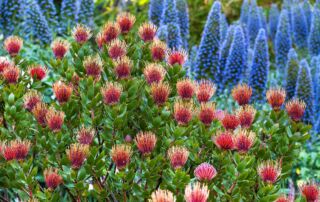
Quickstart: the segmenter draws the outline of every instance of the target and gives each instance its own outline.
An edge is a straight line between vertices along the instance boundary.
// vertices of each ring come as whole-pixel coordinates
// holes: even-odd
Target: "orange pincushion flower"
[[[121,33],[125,34],[129,32],[132,28],[136,20],[135,16],[129,13],[125,12],[124,13],[120,13],[117,17],[117,22],[120,28],[121,32]]]
[[[123,144],[119,144],[121,145],[114,145],[112,148],[111,153],[111,157],[113,161],[116,165],[117,169],[121,170],[123,169],[129,164],[132,153],[131,147],[127,145]]]
[[[215,141],[214,142],[219,149],[226,150],[232,150],[234,147],[234,139],[233,134],[227,131],[225,132],[218,132],[217,136],[211,138]]]
[[[168,51],[167,56],[167,60],[168,64],[172,66],[174,65],[178,65],[183,66],[187,60],[188,59],[188,55],[186,51],[184,50],[171,50],[173,51]]]
[[[175,169],[179,169],[183,167],[186,163],[188,159],[189,153],[189,152],[185,147],[179,146],[172,146],[168,151],[168,157],[170,161],[171,166]]]
[[[154,25],[150,23],[146,23],[142,24],[139,28],[139,34],[140,38],[145,42],[148,42],[153,41],[153,40],[155,37],[157,31],[157,27]]]
[[[185,192],[184,197],[186,201],[187,202],[206,202],[208,199],[209,195],[209,191],[207,185],[202,185],[198,182],[195,182],[197,183],[187,185],[185,189]]]
[[[169,85],[165,83],[152,83],[151,88],[151,95],[155,103],[159,106],[163,105],[168,99],[169,95],[171,90]]]
[[[13,140],[3,145],[2,152],[3,157],[8,161],[11,160],[15,159],[16,160],[24,160],[28,154],[30,149],[31,144],[30,141],[26,140]]]
[[[157,139],[155,134],[151,132],[139,132],[136,137],[135,140],[137,146],[139,151],[144,155],[148,155],[152,152],[156,145]]]
[[[256,135],[255,134],[254,132],[250,132],[245,130],[242,130],[238,131],[235,137],[234,143],[235,141],[235,147],[239,153],[247,153],[254,144]]]
[[[271,160],[261,163],[258,167],[258,173],[262,181],[272,184],[276,182],[281,173],[281,169],[280,165],[276,162],[270,161]]]
[[[91,128],[86,128],[83,126],[78,130],[77,135],[77,139],[80,144],[86,145],[90,145],[93,141],[94,136],[95,132],[95,130]]]
[[[191,99],[195,93],[196,87],[193,81],[189,79],[183,79],[179,81],[178,81],[176,85],[178,95],[183,99]]]
[[[233,130],[237,128],[239,126],[240,122],[237,116],[232,114],[226,113],[225,113],[224,117],[221,122],[223,126],[226,130]]]
[[[32,90],[29,91],[29,92],[25,94],[23,98],[24,100],[24,108],[31,112],[36,105],[36,104],[41,103],[42,99],[41,95],[36,91]]]
[[[114,40],[119,36],[121,31],[119,25],[117,23],[111,22],[107,22],[103,27],[101,31],[102,32],[103,40],[105,43],[109,43]]]
[[[72,168],[75,169],[79,169],[83,164],[89,153],[89,147],[88,145],[76,144],[72,144],[69,149],[68,148],[66,152],[68,157],[68,158],[71,163]]]
[[[147,65],[144,70],[144,75],[147,82],[150,86],[153,83],[158,83],[163,81],[166,73],[166,70],[159,64],[153,63],[151,63]]]
[[[241,106],[248,104],[252,95],[252,88],[246,84],[238,84],[237,86],[232,89],[232,96],[235,101]]]
[[[212,123],[215,118],[215,104],[213,103],[209,102],[207,103],[201,103],[200,110],[198,114],[199,119],[204,125],[208,126]]]
[[[253,107],[249,105],[245,105],[240,108],[239,109],[236,114],[240,123],[241,127],[246,128],[250,128],[253,122],[255,117],[256,111]]]
[[[196,167],[195,171],[194,169],[194,174],[198,180],[203,181],[209,181],[213,179],[217,174],[217,172],[216,170],[211,164],[207,163],[203,163]]]
[[[109,57],[113,59],[114,60],[118,59],[125,56],[127,52],[127,46],[125,42],[118,39],[116,39],[112,41],[108,47],[108,51]]]
[[[281,196],[279,197],[274,201],[277,202],[292,202],[285,196]]]
[[[86,73],[87,76],[91,76],[96,79],[99,79],[101,75],[103,63],[99,55],[94,55],[96,56],[89,56],[84,59],[83,65],[85,69]]]
[[[43,127],[47,126],[46,125],[46,115],[48,110],[46,105],[43,103],[41,102],[39,102],[33,107],[32,112],[38,123]]]
[[[59,103],[63,103],[68,102],[71,96],[73,90],[71,86],[67,85],[61,81],[58,81],[53,84],[53,91],[55,95],[55,96]]]
[[[207,80],[202,80],[197,84],[196,95],[199,102],[208,102],[212,97],[215,94],[216,90],[216,85],[211,82]]]
[[[44,173],[44,177],[46,185],[50,190],[54,190],[57,187],[62,183],[62,178],[58,173],[58,169],[52,168],[48,168],[50,169],[45,169]]]
[[[266,95],[268,102],[274,110],[280,110],[280,109],[284,102],[286,97],[286,93],[284,89],[280,88],[273,88],[269,90],[268,90]]]
[[[103,98],[103,102],[108,105],[113,105],[117,104],[120,100],[120,99],[122,92],[122,87],[121,85],[117,83],[107,82],[104,87],[101,88],[101,93]]]
[[[17,36],[11,36],[7,38],[6,38],[4,42],[4,47],[6,51],[7,51],[9,55],[13,57],[19,54],[19,53],[23,46],[23,42],[22,38],[21,38]]]
[[[149,202],[175,202],[176,200],[172,192],[171,192],[167,190],[163,190],[159,189],[155,191],[154,191],[151,196],[151,200],[150,198]]]
[[[157,39],[155,39],[150,48],[151,50],[151,55],[153,60],[156,61],[163,61],[165,59],[166,55],[167,47],[166,43],[161,41]]]
[[[115,75],[116,74],[118,79],[125,79],[130,77],[131,73],[131,70],[133,65],[132,61],[127,57],[125,55],[124,57],[117,59],[114,63],[115,68],[114,66]]]
[[[53,52],[56,59],[60,60],[64,58],[67,52],[69,51],[70,45],[68,41],[61,39],[56,39],[52,42],[51,47]]]
[[[181,125],[186,125],[192,120],[193,114],[194,109],[193,104],[192,102],[184,102],[181,100],[179,100],[175,102],[174,107],[174,117],[178,124]]]
[[[100,50],[101,49],[103,48],[103,47],[106,43],[104,39],[103,34],[102,32],[99,32],[96,37],[95,40]]]
[[[288,114],[293,121],[300,121],[304,114],[306,107],[306,105],[304,101],[296,99],[294,99],[290,101],[285,105]]]
[[[78,24],[77,26],[73,28],[72,35],[74,39],[77,43],[82,44],[86,43],[91,37],[92,36],[91,31],[88,27],[84,25]]]
[[[308,202],[318,202],[319,200],[319,190],[318,186],[315,182],[311,182],[309,183],[304,183],[300,186],[299,187],[300,191],[302,195],[306,200]]]
[[[35,79],[37,80],[41,80],[45,78],[47,74],[48,71],[47,68],[40,65],[33,65],[29,67],[29,73],[30,77]]]
[[[0,57],[0,75],[3,71],[4,73],[4,70],[12,66],[14,66],[14,63],[7,58],[5,57]]]
[[[54,132],[59,132],[61,130],[64,120],[65,115],[64,112],[58,111],[57,111],[53,108],[51,108],[47,111],[46,116],[46,122],[49,128]]]
[[[14,66],[10,66],[4,70],[2,76],[3,74],[3,76],[7,83],[12,84],[13,84],[17,83],[20,76],[20,69],[18,67]]]

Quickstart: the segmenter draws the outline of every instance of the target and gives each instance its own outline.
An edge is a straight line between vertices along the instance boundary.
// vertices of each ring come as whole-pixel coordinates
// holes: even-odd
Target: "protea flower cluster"
[[[58,170],[53,168],[49,168],[44,171],[44,176],[46,185],[49,189],[53,190],[59,186],[61,183],[62,185],[62,177],[58,174]]]
[[[3,144],[1,147],[3,157],[8,161],[13,160],[24,160],[27,156],[29,152],[31,145],[30,141],[26,140],[13,140]]]
[[[72,35],[74,39],[77,43],[81,44],[81,45],[87,42],[91,37],[92,36],[91,31],[88,27],[84,25],[79,24],[75,27],[74,28],[72,32]]]
[[[40,81],[44,79],[47,75],[47,73],[48,71],[46,67],[39,65],[34,65],[29,67],[29,73],[30,77],[35,79],[36,80],[40,80]]]
[[[11,36],[7,38],[4,42],[4,47],[5,49],[11,57],[14,57],[18,55],[23,46],[23,41],[20,37],[16,36]]]
[[[186,163],[188,159],[189,155],[189,151],[184,147],[180,146],[172,146],[168,151],[168,157],[170,161],[171,166],[175,169],[179,169],[183,167]]]
[[[69,50],[70,46],[70,43],[68,41],[61,39],[57,39],[53,41],[51,45],[52,50],[54,55],[57,60],[59,60],[63,59]]]
[[[122,144],[120,145],[115,145],[112,147],[111,154],[112,159],[115,164],[117,168],[117,169],[121,170],[125,168],[130,162],[131,154],[132,156],[132,151],[131,147],[127,145]]]
[[[70,162],[72,168],[75,169],[79,169],[83,164],[87,157],[89,153],[89,147],[88,145],[76,144],[72,144],[69,149],[66,150],[67,156]]]
[[[135,139],[135,141],[139,151],[144,155],[149,155],[154,149],[156,145],[157,140],[156,135],[151,132],[142,132],[138,133]]]
[[[320,196],[319,188],[317,184],[315,182],[311,182],[309,183],[305,183],[300,186],[300,191],[302,195],[306,200],[308,202],[317,202],[319,200]]]
[[[266,162],[262,162],[258,167],[258,173],[262,181],[266,183],[273,184],[276,182],[281,174],[281,167],[278,162],[268,161],[264,161]]]

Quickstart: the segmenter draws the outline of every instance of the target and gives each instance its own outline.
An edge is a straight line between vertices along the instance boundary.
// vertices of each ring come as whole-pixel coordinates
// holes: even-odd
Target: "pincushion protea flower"
[[[91,128],[85,128],[83,125],[77,132],[77,139],[80,144],[86,145],[90,145],[93,141],[94,136],[95,132],[95,130]]]
[[[232,96],[235,101],[241,106],[248,104],[252,95],[252,88],[246,84],[238,84],[237,86],[232,89]]]
[[[196,94],[197,98],[200,103],[203,102],[208,102],[212,97],[215,94],[216,90],[216,85],[211,82],[207,80],[201,80],[197,85]]]
[[[127,51],[127,46],[125,42],[118,39],[116,39],[112,41],[108,47],[108,51],[109,57],[113,59],[114,60],[118,59],[126,55]]]
[[[269,90],[268,90],[266,95],[268,102],[273,109],[274,110],[280,110],[280,109],[284,102],[286,97],[286,93],[284,89],[280,88],[273,88]]]
[[[168,64],[172,66],[174,65],[178,65],[183,66],[187,60],[188,56],[187,52],[184,50],[172,50],[167,52],[167,60]]]
[[[216,136],[212,138],[215,144],[219,149],[226,150],[231,150],[233,149],[235,145],[234,144],[234,139],[233,134],[227,131],[225,132],[218,132]]]
[[[217,172],[216,170],[211,164],[207,163],[203,163],[199,165],[198,165],[194,171],[194,174],[197,179],[201,181],[209,181],[213,179],[217,174]]]
[[[241,127],[246,128],[250,128],[253,122],[255,117],[256,111],[253,107],[249,105],[244,105],[246,106],[243,106],[237,110],[236,115],[238,118],[238,119],[240,122]]]
[[[308,202],[318,202],[319,200],[319,190],[318,185],[314,182],[310,182],[308,183],[304,183],[300,186],[299,187],[300,191],[302,195],[306,200]]]
[[[168,157],[170,161],[171,166],[175,169],[179,169],[183,167],[186,163],[188,159],[189,153],[189,152],[185,147],[179,146],[172,146],[168,151]]]
[[[159,106],[163,105],[167,100],[169,96],[171,90],[169,85],[165,83],[152,83],[151,88],[151,95],[155,103]]]
[[[96,79],[98,80],[100,78],[102,70],[103,63],[99,55],[94,55],[96,56],[89,56],[84,59],[83,65],[85,69],[86,73],[87,76],[91,76]]]
[[[24,160],[28,154],[30,149],[31,144],[30,141],[26,140],[12,140],[12,141],[5,143],[2,148],[2,154],[3,156],[7,161],[15,159],[16,160]]]
[[[7,51],[9,55],[13,57],[19,54],[19,53],[23,46],[23,42],[22,38],[21,38],[17,36],[9,36],[9,37],[5,39],[4,43],[4,47],[6,51]]]
[[[285,196],[281,196],[279,197],[274,201],[277,202],[292,202]]]
[[[88,28],[88,27],[84,25],[79,24],[77,25],[73,28],[72,35],[74,39],[77,43],[82,44],[86,43],[91,37],[92,36],[90,28]]]
[[[157,31],[157,27],[154,25],[150,23],[146,23],[142,24],[139,28],[139,34],[140,38],[145,42],[148,42],[153,41],[153,40],[155,37]]]
[[[103,27],[101,31],[103,37],[103,41],[108,44],[109,43],[114,40],[119,36],[121,31],[119,25],[117,23],[111,22],[107,22]]]
[[[149,65],[148,63],[144,70],[144,75],[147,82],[150,86],[153,83],[158,83],[163,81],[166,73],[166,70],[159,64],[154,63],[150,63]]]
[[[101,88],[101,93],[103,98],[103,102],[108,105],[113,105],[117,104],[120,100],[120,99],[122,92],[122,86],[120,84],[111,82],[107,82],[104,87]]]
[[[42,99],[41,95],[36,91],[35,90],[31,90],[25,94],[23,98],[24,102],[24,108],[31,112],[36,105],[36,104],[41,103]]]
[[[58,173],[58,169],[54,168],[47,168],[49,169],[45,169],[44,173],[44,177],[46,185],[50,190],[54,190],[57,187],[62,183],[62,178]]]
[[[151,153],[155,147],[157,140],[156,135],[154,133],[150,132],[139,132],[136,137],[135,140],[137,146],[139,151],[144,155],[148,155],[151,154]]]
[[[40,65],[33,65],[29,67],[29,73],[30,77],[40,81],[44,79],[46,77],[47,73],[47,68]]]
[[[88,145],[76,144],[72,144],[69,149],[66,150],[67,155],[73,169],[79,169],[83,164],[89,153],[89,147]]]
[[[60,60],[64,58],[67,52],[69,51],[70,45],[68,41],[61,39],[56,39],[52,42],[51,46],[53,53],[56,59]]]
[[[52,88],[55,96],[59,103],[64,103],[68,102],[71,96],[73,90],[71,86],[67,85],[61,81],[58,81],[54,83]]]
[[[199,119],[204,125],[209,126],[210,126],[213,121],[216,117],[215,116],[215,104],[211,102],[207,102],[209,103],[201,103],[200,109],[198,115]]]
[[[262,162],[258,167],[258,173],[262,181],[268,183],[272,184],[276,182],[281,173],[281,168],[278,162],[274,162],[269,160],[269,161]]]
[[[121,33],[125,34],[129,32],[132,28],[136,20],[135,16],[129,13],[125,12],[121,13],[117,16],[117,22],[120,28],[121,32]]]
[[[20,76],[20,69],[18,67],[14,66],[10,66],[4,70],[2,74],[6,82],[10,84],[14,84],[17,83]]]
[[[304,101],[297,99],[291,99],[286,105],[286,110],[288,114],[293,121],[300,121],[304,114],[306,107],[306,105]]]
[[[193,116],[194,107],[192,102],[184,102],[181,100],[179,100],[174,103],[174,117],[178,124],[181,125],[186,125],[192,120]]]
[[[183,99],[191,99],[195,93],[196,87],[193,81],[189,79],[181,79],[183,80],[179,80],[176,85],[178,95]]]
[[[104,40],[103,33],[101,32],[99,32],[96,37],[95,40],[97,44],[99,49],[102,49],[103,47],[106,43]]]
[[[38,123],[43,127],[47,126],[46,125],[46,115],[48,110],[46,105],[44,103],[40,102],[38,102],[34,107],[32,110],[32,112]]]
[[[155,61],[163,61],[165,59],[167,50],[167,46],[166,43],[163,42],[157,39],[155,39],[152,44],[150,48],[151,52],[152,59]]]
[[[235,147],[239,153],[243,153],[241,154],[247,153],[254,144],[256,135],[255,134],[254,132],[243,130],[239,130],[241,131],[238,131],[234,139],[234,143]]]
[[[14,63],[7,58],[5,57],[0,57],[0,75],[3,71],[4,73],[4,70],[12,66],[14,66]]]
[[[155,191],[151,194],[151,200],[150,198],[149,202],[175,202],[176,200],[172,192],[171,192],[167,190],[163,190],[159,189]]]
[[[123,169],[129,164],[132,153],[131,147],[127,145],[123,144],[119,144],[121,145],[115,145],[112,147],[111,154],[112,161],[115,163],[118,170],[122,170]]]
[[[129,78],[131,74],[131,70],[133,66],[133,62],[127,57],[125,56],[121,58],[120,58],[115,61],[114,62],[114,70],[116,75],[118,79],[124,79]]]
[[[221,122],[223,126],[226,130],[234,130],[239,126],[240,122],[237,116],[232,114],[226,113],[225,113],[224,117]]]
[[[209,191],[207,185],[202,185],[198,182],[197,182],[193,184],[190,183],[190,184],[186,186],[185,191],[184,197],[186,201],[187,202],[206,202],[209,196]]]
[[[47,111],[46,116],[46,122],[48,127],[54,132],[59,132],[61,130],[64,120],[65,115],[64,112],[61,111],[57,111],[53,108],[51,108]]]

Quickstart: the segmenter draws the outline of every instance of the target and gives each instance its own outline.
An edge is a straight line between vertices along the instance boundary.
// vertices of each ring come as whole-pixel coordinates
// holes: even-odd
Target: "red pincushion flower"
[[[104,39],[103,34],[102,32],[99,32],[96,37],[95,40],[100,50],[101,49],[103,48],[103,47],[106,43]]]
[[[135,140],[137,146],[139,151],[144,155],[148,155],[152,152],[156,145],[157,139],[155,134],[151,132],[139,132],[136,137]]]
[[[187,52],[183,50],[172,50],[174,51],[169,51],[167,54],[167,60],[168,64],[172,66],[174,65],[178,65],[183,66],[187,60],[188,56]]]
[[[159,189],[155,191],[151,194],[151,200],[148,201],[151,202],[174,202],[176,201],[174,195],[172,194],[173,193],[167,190],[163,190]]]
[[[42,65],[34,65],[29,67],[29,73],[30,77],[35,79],[37,80],[41,80],[45,78],[47,74],[47,68],[45,67],[40,66]]]
[[[158,83],[163,81],[166,73],[166,70],[159,64],[153,63],[149,63],[144,70],[144,75],[147,82],[150,86],[153,83]]]
[[[44,103],[40,102],[38,102],[34,107],[32,110],[32,112],[38,123],[43,127],[47,126],[46,125],[46,115],[48,110],[46,105]]]
[[[313,182],[309,182],[311,183],[305,183],[303,184],[299,187],[300,189],[301,194],[304,196],[307,202],[318,202],[319,200],[319,189],[317,184]]]
[[[12,66],[14,66],[14,63],[7,58],[5,57],[0,57],[0,75],[3,71],[4,73],[4,70]]]
[[[277,162],[269,161],[268,161],[261,163],[258,167],[258,173],[262,181],[272,184],[276,182],[281,173],[281,168]]]
[[[268,90],[266,95],[268,102],[274,110],[280,110],[280,109],[284,102],[286,97],[286,91],[281,88],[274,88],[269,90]]]
[[[166,43],[165,43],[161,41],[156,39],[152,44],[150,48],[151,50],[151,55],[153,60],[156,61],[163,61],[165,59],[166,55],[167,47]]]
[[[210,126],[213,121],[215,118],[215,104],[213,103],[201,103],[201,105],[200,110],[198,115],[199,119],[204,125],[209,126]]]
[[[113,59],[114,60],[118,59],[125,56],[127,52],[127,46],[125,42],[123,41],[118,40],[120,39],[116,39],[112,41],[108,47],[108,51],[109,57]]]
[[[53,41],[51,45],[52,50],[56,59],[60,60],[64,58],[66,54],[69,50],[70,45],[68,41],[61,39],[57,39]]]
[[[74,39],[77,43],[82,44],[86,43],[91,37],[92,36],[91,31],[88,27],[84,25],[79,24],[75,27],[74,28],[72,32],[72,35]]]
[[[152,83],[151,88],[151,95],[155,103],[159,106],[163,105],[167,100],[169,96],[170,92],[170,88],[168,84],[164,83]]]
[[[117,23],[111,22],[107,22],[103,27],[101,33],[102,31],[103,41],[108,44],[109,43],[114,40],[119,36],[121,31],[119,25]]]
[[[75,169],[79,169],[83,164],[89,153],[89,147],[88,145],[76,144],[72,144],[68,150],[66,151],[68,158],[71,163],[72,168]]]
[[[67,85],[64,83],[60,81],[57,81],[57,82],[53,84],[53,91],[58,102],[62,104],[63,103],[68,102],[71,96],[73,90],[71,86]]]
[[[228,114],[230,113],[225,113],[224,117],[221,122],[223,126],[226,130],[233,130],[237,128],[239,126],[240,122],[237,116],[236,115]]]
[[[277,202],[290,202],[290,200],[285,196],[281,196],[279,197],[274,201]]]
[[[57,187],[62,183],[62,178],[58,173],[58,169],[50,168],[49,169],[45,169],[44,174],[45,181],[46,185],[50,190],[54,190]]]
[[[194,174],[198,180],[203,181],[209,181],[213,179],[217,174],[217,172],[216,170],[211,164],[207,163],[203,163],[196,167],[195,171],[194,169]]]
[[[94,136],[95,132],[95,130],[90,128],[85,128],[83,125],[80,129],[79,131],[78,129],[77,135],[77,139],[80,144],[86,145],[90,145],[93,141]]]
[[[107,82],[104,87],[101,88],[101,92],[103,99],[104,103],[108,105],[113,105],[117,104],[120,100],[121,95],[122,93],[122,89],[121,85],[117,83]]]
[[[23,100],[24,98],[24,108],[31,112],[36,105],[36,104],[40,103],[42,99],[40,94],[36,91],[32,90],[30,91],[24,95]]]
[[[49,128],[54,132],[59,132],[61,130],[64,120],[65,115],[64,112],[59,112],[52,108],[51,108],[47,111],[46,116],[46,122]]]
[[[125,34],[129,32],[132,28],[134,24],[136,19],[134,15],[130,14],[131,13],[123,12],[125,13],[120,13],[117,17],[117,22],[120,28],[121,32],[121,33]]]
[[[121,58],[116,60],[114,63],[115,68],[114,66],[115,75],[116,74],[118,79],[125,79],[130,77],[131,73],[131,70],[133,65],[132,61],[127,57],[125,56]]]
[[[237,86],[233,88],[232,92],[232,96],[235,101],[241,106],[248,104],[252,95],[252,88],[246,84],[238,84]]]
[[[180,100],[179,100],[175,102],[174,107],[174,117],[175,119],[179,125],[186,125],[192,120],[193,116],[193,103],[191,102],[184,102]]]
[[[7,52],[8,52],[10,56],[14,57],[14,56],[18,55],[23,46],[23,41],[20,37],[16,36],[11,36],[6,39],[5,39],[4,43],[4,47]]]
[[[15,159],[16,160],[24,160],[28,154],[30,149],[31,144],[30,141],[26,140],[13,140],[8,143],[5,144],[2,149],[2,153],[4,157],[7,161]]]
[[[145,23],[141,25],[139,29],[139,35],[141,39],[145,42],[148,42],[153,41],[153,40],[155,37],[157,31],[157,27],[154,25],[150,23]]]
[[[235,147],[239,153],[243,154],[248,152],[253,145],[254,145],[255,137],[256,137],[255,133],[246,131],[245,130],[241,130],[239,131],[238,131],[236,136],[234,140]]]
[[[175,169],[178,169],[183,167],[186,163],[188,159],[189,153],[189,152],[185,147],[177,146],[172,146],[168,151],[168,158],[169,156],[171,166]]]
[[[129,164],[132,153],[131,147],[127,145],[122,144],[120,145],[116,145],[112,147],[111,154],[112,161],[116,164],[117,169],[121,170],[123,169]]]
[[[252,106],[248,105],[244,106],[242,106],[237,112],[236,114],[240,122],[241,127],[246,128],[250,128],[253,122],[255,117],[256,111]]]
[[[17,83],[20,76],[20,69],[18,67],[14,66],[11,66],[7,68],[3,71],[3,74],[2,74],[7,83],[11,84],[15,84]]]
[[[191,99],[195,93],[196,87],[193,81],[189,79],[183,79],[179,81],[178,81],[176,85],[178,95],[183,99]]]
[[[185,191],[184,197],[186,201],[187,202],[206,202],[208,199],[209,195],[209,191],[207,186],[206,185],[202,185],[198,182],[197,181],[194,185],[190,184],[186,186]]]
[[[86,57],[83,63],[83,65],[85,69],[87,76],[91,76],[96,79],[99,79],[101,75],[103,63],[99,55],[94,55],[96,56],[90,56]]]
[[[288,114],[293,121],[300,121],[304,114],[306,107],[306,105],[304,101],[296,99],[294,99],[290,101],[286,104],[286,109]]]
[[[213,137],[213,139],[216,145],[219,149],[226,150],[232,150],[234,147],[234,138],[232,134],[233,133],[227,132],[219,132],[217,136],[215,137]]]
[[[216,90],[216,86],[211,82],[207,80],[202,80],[197,84],[196,95],[199,102],[208,102],[212,97],[215,94]]]

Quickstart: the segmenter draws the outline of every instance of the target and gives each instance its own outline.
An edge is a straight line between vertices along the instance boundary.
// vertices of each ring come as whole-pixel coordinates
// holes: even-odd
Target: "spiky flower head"
[[[101,93],[103,98],[103,102],[108,105],[116,105],[120,100],[120,99],[122,92],[122,86],[120,84],[111,82],[107,82],[101,89]]]
[[[155,191],[151,194],[151,199],[149,199],[149,202],[175,202],[176,200],[172,192],[171,192],[167,190],[163,190],[159,189]]]
[[[69,149],[66,150],[67,156],[71,164],[71,167],[74,169],[79,169],[83,164],[89,153],[89,147],[88,145],[84,145],[76,143],[77,144],[72,144]]]
[[[286,97],[286,93],[284,89],[280,88],[272,88],[268,90],[266,95],[267,99],[268,102],[273,109],[274,110],[280,110],[280,109],[284,102]]]
[[[87,76],[91,76],[96,79],[100,79],[101,74],[103,66],[103,63],[99,55],[94,55],[96,56],[88,56],[84,59],[83,64]]]
[[[6,38],[4,42],[4,48],[8,53],[11,57],[14,57],[19,54],[19,53],[23,46],[23,42],[22,38],[21,38],[17,36],[11,36],[7,38]]]
[[[40,80],[42,80],[46,77],[48,70],[45,66],[37,65],[33,65],[29,66],[28,70],[30,77],[34,79],[42,81]]]
[[[63,59],[69,50],[70,46],[70,43],[68,41],[61,39],[56,39],[52,42],[51,46],[53,53],[56,59],[60,60]]]
[[[144,155],[150,155],[151,153],[154,149],[156,145],[157,139],[156,135],[154,133],[150,132],[139,132],[135,138],[135,141],[139,151]]]
[[[64,120],[65,115],[64,112],[60,111],[57,111],[53,108],[51,108],[47,111],[46,116],[46,122],[48,127],[54,132],[59,132],[61,130]]]
[[[40,102],[38,102],[34,107],[32,110],[32,113],[39,124],[43,127],[47,126],[46,125],[46,115],[48,110],[46,105],[44,103]]]
[[[151,45],[151,47],[150,47],[152,59],[155,61],[163,61],[165,59],[167,50],[167,46],[166,43],[161,41],[157,39],[155,39]]]
[[[28,140],[13,140],[9,142],[8,142],[3,145],[2,152],[3,157],[8,161],[13,160],[24,160],[27,156],[29,152],[31,146],[31,142]]]
[[[90,28],[86,26],[81,24],[77,24],[73,29],[72,34],[73,38],[77,43],[82,44],[86,43],[92,36],[92,34]]]
[[[304,183],[300,186],[299,187],[301,193],[306,200],[308,202],[318,202],[319,200],[320,195],[318,194],[320,193],[318,185],[314,182],[310,182],[308,183]]]
[[[221,131],[217,133],[215,137],[214,135],[212,138],[217,147],[222,150],[231,150],[233,149],[235,145],[234,144],[234,138],[232,133],[227,131],[223,132],[222,133]]]
[[[207,163],[203,163],[199,165],[198,165],[194,171],[194,174],[199,181],[211,181],[217,174],[217,172],[215,168],[211,164]]]
[[[116,40],[111,41],[110,45],[108,47],[108,51],[109,57],[113,59],[114,60],[118,59],[125,56],[127,52],[127,46],[125,42],[118,39],[114,39]]]
[[[54,83],[52,89],[53,87],[53,91],[56,98],[60,104],[68,102],[71,96],[73,90],[71,86],[69,85],[67,85],[61,81],[58,81]]]
[[[290,202],[290,200],[284,195],[279,197],[274,201],[277,202]]]
[[[77,131],[77,139],[80,144],[86,145],[90,145],[93,141],[94,136],[95,132],[95,130],[91,128],[87,128],[83,126]]]
[[[126,34],[131,30],[136,20],[136,17],[133,15],[127,12],[122,12],[124,13],[120,13],[117,17],[117,22],[120,28],[121,32],[121,33]]]
[[[2,57],[1,55],[0,60],[0,74],[4,72],[4,70],[12,66],[15,66],[13,65],[15,64],[6,57]]]
[[[235,145],[235,148],[238,152],[243,154],[248,152],[254,144],[256,136],[254,132],[249,131],[245,130],[240,130],[238,131],[237,132],[234,141]]]
[[[156,35],[157,31],[157,27],[151,23],[146,23],[142,24],[139,28],[139,35],[141,39],[145,42],[149,42],[153,41]]]
[[[59,169],[53,168],[47,168],[49,169],[45,169],[44,173],[44,177],[46,185],[50,190],[54,190],[56,188],[61,184],[62,184],[62,177],[59,175],[58,170]]]
[[[252,95],[252,88],[246,84],[239,84],[233,88],[232,91],[232,96],[235,101],[241,106],[248,104]]]
[[[197,85],[196,94],[197,98],[200,103],[203,102],[208,102],[212,97],[215,93],[216,92],[216,88],[215,84],[211,82],[208,80],[201,80]]]
[[[185,147],[181,146],[172,146],[168,151],[168,157],[170,161],[171,166],[175,169],[179,169],[183,167],[186,163],[188,159],[189,153],[189,152]]]
[[[118,23],[110,22],[109,20],[103,27],[101,31],[103,37],[103,41],[108,44],[114,40],[117,39],[121,32],[120,25],[119,27]]]
[[[262,162],[258,167],[258,173],[262,181],[270,184],[274,184],[277,180],[281,173],[281,167],[278,162],[276,162],[268,160],[269,161]]]
[[[95,40],[97,44],[99,49],[102,49],[106,42],[105,43],[104,37],[102,32],[99,32],[96,36]]]
[[[10,84],[15,84],[17,83],[20,76],[20,70],[17,66],[13,65],[14,66],[10,66],[3,71],[2,75],[6,82]]]
[[[215,104],[211,102],[207,102],[209,103],[201,103],[200,109],[198,115],[199,120],[205,125],[208,126],[210,126],[213,121],[216,117],[215,116]]]
[[[304,114],[306,107],[306,105],[304,101],[297,99],[291,99],[286,105],[286,109],[288,114],[293,121],[300,121]]]
[[[240,123],[241,127],[244,128],[250,128],[255,118],[256,112],[256,110],[250,105],[245,105],[238,109],[236,114]]]
[[[186,79],[179,80],[176,85],[178,96],[179,94],[180,98],[189,100],[190,99],[192,98],[195,93],[196,89],[196,86],[194,82],[190,79],[186,78]]]
[[[235,115],[233,114],[225,113],[224,117],[221,122],[223,126],[226,130],[235,130],[240,124],[239,118]]]
[[[178,124],[181,125],[186,125],[191,121],[193,117],[193,113],[194,109],[193,102],[184,102],[181,100],[177,100],[174,104],[174,117]]]
[[[112,148],[111,153],[111,157],[113,161],[116,165],[117,169],[121,170],[123,169],[129,164],[132,153],[132,150],[130,146],[123,144],[119,144],[121,145],[114,145]]]
[[[24,105],[23,103],[24,108],[31,112],[36,105],[37,104],[41,102],[42,101],[42,97],[41,96],[39,92],[38,94],[38,92],[34,90],[31,90],[25,94],[23,98],[24,102]]]
[[[144,74],[144,76],[148,84],[151,85],[153,83],[159,83],[163,81],[166,73],[166,71],[160,64],[152,63],[148,63],[143,72]]]
[[[172,66],[174,65],[178,65],[183,66],[187,60],[188,59],[188,55],[186,51],[182,49],[180,50],[169,50],[167,53],[167,60],[168,64]]]
[[[125,79],[129,78],[131,74],[131,70],[133,66],[133,62],[126,56],[124,56],[114,61],[114,70],[116,75],[118,79]]]
[[[187,202],[206,202],[208,199],[209,195],[209,191],[207,185],[203,185],[198,182],[195,182],[197,183],[187,185],[185,189],[185,192],[184,197],[186,201]]]
[[[152,83],[151,86],[151,95],[155,103],[159,106],[163,105],[167,100],[169,96],[171,90],[169,85],[166,83]]]

